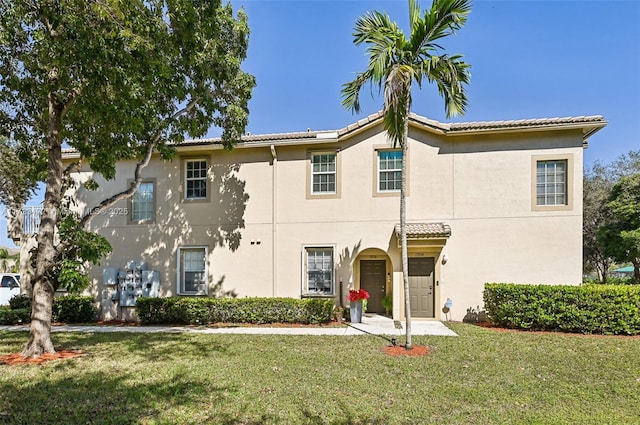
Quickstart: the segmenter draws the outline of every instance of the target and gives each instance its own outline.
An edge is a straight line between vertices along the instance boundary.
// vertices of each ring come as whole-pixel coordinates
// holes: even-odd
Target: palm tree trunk
[[[413,347],[412,342],[411,317],[410,296],[408,269],[408,252],[407,243],[406,220],[406,192],[407,170],[408,134],[408,124],[410,108],[410,102],[407,102],[407,109],[403,124],[404,128],[401,147],[402,151],[401,189],[400,194],[400,213],[401,245],[402,269],[404,289],[406,328],[406,343],[405,348],[410,351]]]

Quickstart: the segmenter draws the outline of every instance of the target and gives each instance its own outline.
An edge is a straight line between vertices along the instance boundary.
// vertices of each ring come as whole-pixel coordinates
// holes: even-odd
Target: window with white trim
[[[143,181],[133,196],[131,202],[131,221],[137,223],[154,222],[154,211],[155,207],[154,196],[154,183],[150,181]]]
[[[185,199],[207,199],[207,171],[208,167],[206,159],[192,159],[188,160],[185,160]]]
[[[546,160],[544,161],[538,161],[536,165],[536,205],[541,206],[548,206],[567,205],[567,160]]]
[[[320,153],[311,155],[311,194],[336,194],[336,152],[332,153]]]
[[[207,247],[183,247],[178,249],[178,293],[189,295],[204,295],[207,291],[207,266],[206,262],[207,254]]]
[[[334,294],[334,251],[333,247],[305,247],[304,252],[304,280],[303,295],[308,295],[329,296]]]
[[[402,180],[402,150],[378,150],[378,192],[391,192],[400,191]]]

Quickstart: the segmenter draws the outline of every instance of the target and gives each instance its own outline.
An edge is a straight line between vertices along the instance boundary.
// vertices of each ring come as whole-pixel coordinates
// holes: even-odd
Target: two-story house
[[[580,284],[582,272],[582,197],[583,151],[589,137],[607,124],[601,116],[446,124],[411,114],[407,158],[386,139],[380,112],[339,130],[255,135],[245,135],[232,152],[223,150],[218,139],[192,140],[177,146],[177,157],[168,163],[154,157],[144,172],[144,180],[134,197],[97,216],[91,225],[111,242],[114,251],[91,274],[106,318],[124,314],[103,285],[105,267],[123,268],[131,261],[144,261],[160,280],[159,295],[215,296],[230,292],[240,297],[331,297],[344,306],[349,289],[364,288],[370,292],[369,311],[383,313],[382,297],[392,295],[394,319],[404,318],[404,308],[399,235],[399,192],[402,160],[408,163],[407,207],[412,317],[440,319],[446,299],[453,301],[452,318],[460,321],[468,308],[481,305],[484,282]],[[132,179],[135,162],[119,162],[115,181],[97,178],[99,191],[77,190],[81,208],[90,208],[103,198],[124,189]],[[75,174],[79,182],[95,176],[88,168]],[[69,149],[64,156],[67,161],[77,159],[77,153]]]

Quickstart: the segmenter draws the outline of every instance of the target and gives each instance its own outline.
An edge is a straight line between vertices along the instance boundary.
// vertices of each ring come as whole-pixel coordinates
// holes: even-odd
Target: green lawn
[[[391,358],[380,352],[385,341],[376,337],[251,336],[229,335],[145,334],[55,334],[54,341],[58,347],[82,350],[86,355],[74,360],[57,361],[38,366],[0,366],[0,423],[20,424],[183,423],[252,424],[494,424],[640,424],[640,339],[613,337],[584,337],[575,335],[506,333],[456,323],[450,325],[460,337],[415,337],[415,343],[430,345],[433,354],[420,358]],[[26,339],[26,333],[0,332],[0,355],[18,351]]]

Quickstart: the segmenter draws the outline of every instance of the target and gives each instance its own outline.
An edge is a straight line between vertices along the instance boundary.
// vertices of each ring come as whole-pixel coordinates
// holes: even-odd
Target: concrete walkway
[[[335,335],[339,336],[371,334],[375,335],[400,336],[405,335],[404,322],[394,321],[387,317],[364,313],[362,323],[356,323],[341,327],[237,327],[219,328],[184,326],[124,326],[94,325],[82,326],[70,325],[52,326],[52,332],[104,332],[161,333],[193,333],[216,334],[242,334],[265,335]],[[412,320],[412,335],[457,336],[458,335],[439,321]],[[19,331],[29,331],[29,325],[19,326],[0,326],[0,330]]]

